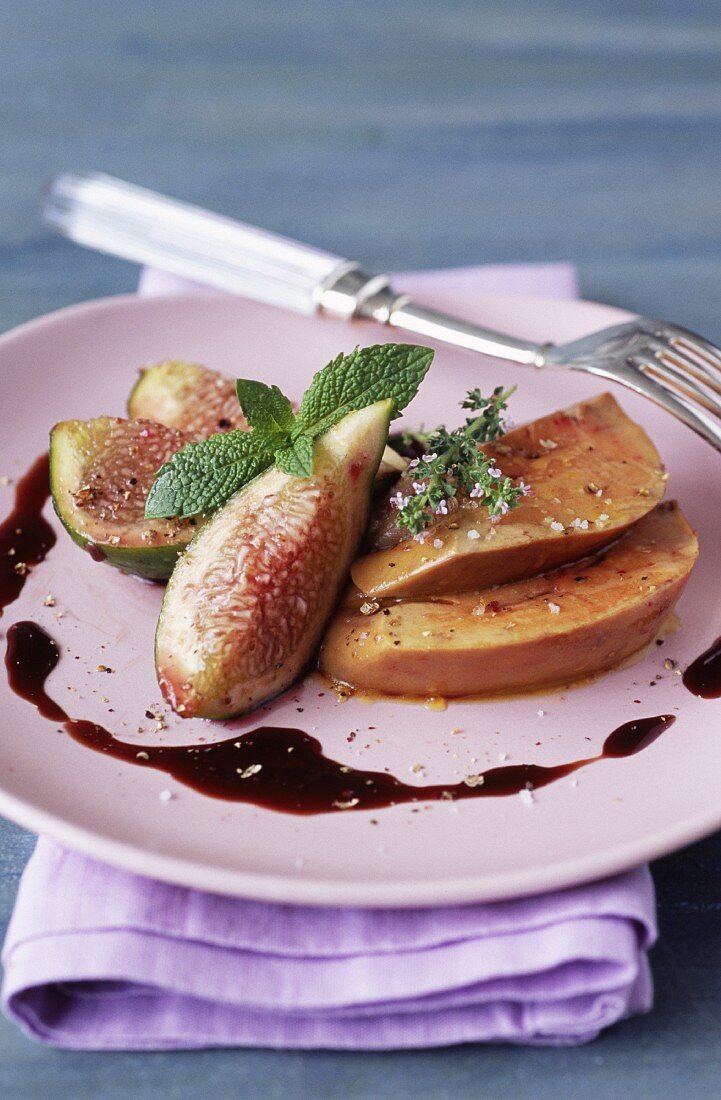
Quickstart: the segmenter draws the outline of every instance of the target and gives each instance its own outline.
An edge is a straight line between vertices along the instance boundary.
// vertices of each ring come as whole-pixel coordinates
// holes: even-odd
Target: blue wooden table
[[[308,0],[296,5],[256,0],[126,0],[118,5],[86,0],[23,0],[0,13],[0,329],[69,303],[132,289],[137,274],[130,266],[85,252],[50,236],[37,221],[36,194],[44,179],[57,170],[101,169],[384,267],[405,268],[495,261],[570,259],[578,264],[584,296],[675,319],[721,342],[721,8],[717,0],[599,3],[594,0]],[[74,1054],[42,1049],[0,1020],[0,1097],[19,1098],[272,1097],[614,1097],[622,1090],[635,1099],[677,1089],[687,1097],[719,1095],[721,1074],[721,837],[715,836],[655,865],[663,936],[652,956],[658,991],[653,1015],[621,1025],[588,1047],[568,1051],[467,1047],[443,1051],[365,1055],[251,1051],[139,1054]],[[6,822],[0,825],[0,918],[6,920],[33,838]]]

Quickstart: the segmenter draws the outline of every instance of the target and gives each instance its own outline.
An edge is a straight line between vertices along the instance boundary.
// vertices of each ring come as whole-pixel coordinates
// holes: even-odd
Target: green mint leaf
[[[377,401],[392,398],[395,403],[394,417],[398,415],[414,396],[433,359],[434,351],[424,346],[404,344],[386,344],[356,349],[348,355],[340,355],[315,375],[302,400],[293,434],[305,433],[314,438],[328,430],[350,412],[369,406]]]
[[[297,437],[289,447],[277,451],[275,455],[275,464],[282,471],[292,476],[304,478],[310,477],[313,471],[313,438],[309,435],[304,434]]]
[[[261,432],[268,436],[277,435],[283,439],[287,439],[295,421],[295,417],[290,401],[276,385],[269,386],[261,382],[239,378],[236,382],[236,394],[246,419],[252,428]]]
[[[163,465],[157,475],[146,502],[145,514],[147,518],[189,517],[209,513],[221,505],[242,485],[251,480],[273,463],[273,452],[260,432],[235,430],[230,432],[216,434],[201,442],[188,444]]]

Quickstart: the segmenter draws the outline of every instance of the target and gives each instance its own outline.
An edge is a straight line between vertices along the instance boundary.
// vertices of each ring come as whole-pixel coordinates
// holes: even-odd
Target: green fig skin
[[[335,606],[368,521],[373,483],[387,439],[393,402],[384,401],[350,414],[315,442],[313,475],[299,479],[272,468],[241,489],[208,520],[177,564],[167,587],[156,634],[156,669],[163,696],[181,716],[223,719],[249,712],[289,687],[305,671],[320,643],[323,630]]]

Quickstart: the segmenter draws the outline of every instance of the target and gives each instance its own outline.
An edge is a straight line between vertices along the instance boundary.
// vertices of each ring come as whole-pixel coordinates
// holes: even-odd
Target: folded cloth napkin
[[[574,1044],[594,1038],[602,1028],[651,1006],[652,987],[646,952],[656,936],[653,884],[647,867],[592,884],[521,900],[434,909],[379,910],[301,907],[227,898],[152,881],[99,863],[41,838],[25,870],[4,948],[3,1009],[29,1036],[59,1047],[82,1049],[145,1049],[238,1046],[355,1049],[394,1049],[492,1040],[536,1044]],[[524,268],[478,268],[400,276],[395,284],[410,292],[518,293],[573,297],[576,275],[568,265],[537,265]],[[143,293],[166,293],[190,288],[187,283],[159,272],[143,273]]]
[[[83,1049],[146,1049],[233,1046],[356,1049],[412,1048],[487,1040],[561,1045],[586,1041],[621,1017],[650,1008],[652,986],[645,952],[655,935],[653,887],[647,867],[593,884],[521,900],[435,909],[381,910],[301,907],[227,898],[151,881],[89,859],[42,837],[25,871],[4,950],[4,1010],[32,1037],[59,1047]]]

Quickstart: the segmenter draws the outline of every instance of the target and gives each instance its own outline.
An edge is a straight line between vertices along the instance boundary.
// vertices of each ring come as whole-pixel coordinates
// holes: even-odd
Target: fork
[[[423,306],[394,291],[386,275],[367,273],[358,264],[323,251],[100,174],[78,175],[63,174],[52,179],[44,195],[42,208],[45,221],[61,234],[86,246],[133,261],[150,264],[221,289],[306,314],[323,313],[349,320],[368,319],[427,338],[490,356],[540,368],[553,367],[587,372],[619,383],[661,405],[721,452],[721,350],[705,339],[675,324],[641,317],[562,345],[533,343],[477,325]]]

